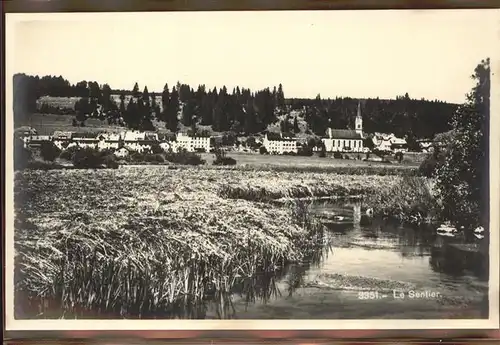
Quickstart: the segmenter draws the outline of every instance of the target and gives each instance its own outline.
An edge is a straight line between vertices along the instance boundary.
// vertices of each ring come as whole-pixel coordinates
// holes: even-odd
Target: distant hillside
[[[261,133],[266,130],[275,131],[285,130],[295,132],[297,136],[323,135],[328,127],[337,128],[352,128],[359,103],[363,119],[363,128],[365,132],[391,132],[399,136],[407,137],[411,141],[417,138],[432,138],[436,133],[447,132],[450,128],[449,122],[458,105],[437,101],[411,99],[408,94],[398,97],[394,100],[339,98],[324,100],[319,95],[314,99],[286,99],[282,85],[255,91],[238,87],[230,91],[223,86],[219,89],[207,90],[204,85],[199,85],[196,89],[186,84],[178,83],[170,88],[166,83],[163,94],[149,93],[146,86],[141,92],[137,83],[130,92],[114,93],[109,85],[83,81],[71,86],[60,77],[34,77],[21,74],[15,76],[14,109],[16,123],[36,112],[51,114],[74,115],[81,125],[90,116],[108,120],[108,125],[121,124],[129,128],[168,130],[172,131],[185,130],[202,130],[218,133],[232,132],[247,135]]]

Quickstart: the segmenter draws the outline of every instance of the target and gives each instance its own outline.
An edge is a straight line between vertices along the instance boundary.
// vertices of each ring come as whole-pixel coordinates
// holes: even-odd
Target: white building
[[[96,134],[94,133],[73,133],[72,137],[71,138],[71,142],[82,148],[92,148],[97,149],[97,145],[99,141]]]
[[[71,142],[73,133],[72,132],[62,131],[55,131],[53,134],[52,138],[53,142],[58,148],[62,150],[68,147],[69,143]]]
[[[146,132],[136,131],[126,131],[123,135],[123,146],[127,148],[129,151],[142,152],[147,150],[151,150],[152,146],[156,143],[158,143],[158,137],[157,133]]]
[[[358,103],[358,108],[357,115],[355,121],[355,130],[341,129],[335,129],[329,128],[327,132],[328,133],[326,138],[322,138],[322,142],[324,143],[326,151],[329,152],[357,152],[359,153],[364,151],[363,142],[364,138],[360,103]]]
[[[176,141],[172,148],[176,151],[183,149],[185,149],[190,152],[194,152],[196,151],[203,150],[206,152],[210,152],[211,146],[211,138],[208,136],[191,136],[182,133],[178,133],[176,137]]]
[[[297,143],[297,139],[287,136],[282,133],[275,133],[269,132],[265,135],[262,146],[266,148],[267,152],[273,154],[296,153],[298,152]]]
[[[121,135],[117,133],[105,133],[98,135],[98,141],[99,139],[97,146],[98,150],[112,149],[117,150],[121,147],[122,139]]]
[[[404,138],[400,138],[396,137],[393,133],[380,133],[376,132],[372,137],[373,145],[374,143],[374,148],[380,151],[390,152],[407,152],[407,142]]]
[[[171,143],[164,141],[165,142],[160,142],[160,144],[159,144],[162,149],[166,152],[171,148],[172,148],[172,147]]]
[[[47,135],[35,135],[33,136],[25,137],[24,142],[24,146],[32,148],[39,147],[44,143],[50,142],[52,141],[52,137]]]
[[[120,148],[114,152],[114,155],[119,158],[123,158],[129,155],[129,150],[126,148],[124,147],[122,147]]]

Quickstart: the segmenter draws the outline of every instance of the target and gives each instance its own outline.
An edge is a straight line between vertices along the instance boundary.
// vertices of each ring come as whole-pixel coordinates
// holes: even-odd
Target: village
[[[240,141],[238,137],[233,145],[223,145],[222,135],[217,135],[185,133],[165,134],[152,131],[125,130],[120,132],[87,132],[55,131],[50,135],[38,135],[36,129],[29,127],[21,128],[18,132],[18,136],[24,143],[25,148],[35,149],[39,147],[45,142],[52,142],[58,149],[63,150],[73,147],[90,148],[100,151],[111,150],[117,158],[123,158],[134,152],[143,153],[149,152],[155,147],[160,147],[163,152],[177,152],[184,150],[190,152],[205,153],[214,152],[216,147],[222,148],[226,151],[280,155],[296,155],[303,152],[308,148],[311,152],[318,152],[329,153],[338,158],[343,158],[342,154],[354,154],[354,158],[361,159],[361,154],[368,154],[374,152],[386,155],[409,152],[406,138],[400,138],[391,133],[367,133],[363,131],[363,121],[359,104],[354,129],[342,129],[328,128],[324,136],[311,142],[311,138],[299,138],[290,133],[265,131],[262,136],[247,137]],[[441,144],[430,140],[419,140],[420,152],[431,152],[435,146]]]

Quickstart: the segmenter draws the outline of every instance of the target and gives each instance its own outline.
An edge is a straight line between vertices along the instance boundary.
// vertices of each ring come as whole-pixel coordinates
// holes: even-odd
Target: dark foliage
[[[72,161],[74,155],[80,148],[76,146],[72,146],[62,151],[59,157],[62,159],[69,160],[67,161]]]
[[[236,165],[236,161],[234,158],[226,156],[226,152],[219,148],[220,149],[216,149],[215,154],[216,159],[213,161],[213,165]]]
[[[201,157],[201,156],[197,154],[192,152],[188,152],[188,151],[184,149],[178,152],[174,152],[170,149],[165,155],[165,159],[170,162],[173,163],[184,165],[202,165],[206,163]]]
[[[458,226],[463,226],[466,230],[467,237],[472,237],[472,230],[480,225],[488,229],[489,223],[489,140],[490,92],[490,62],[488,58],[477,66],[472,77],[477,83],[468,96],[466,103],[461,106],[455,114],[451,123],[454,130],[449,149],[446,154],[444,163],[436,169],[437,186],[440,191],[440,195],[442,207],[441,214],[444,219],[450,220]]]
[[[24,142],[20,139],[16,138],[14,142],[14,170],[22,170],[26,168],[31,160],[33,155],[32,154],[31,150],[28,149],[24,147]]]
[[[102,167],[105,162],[104,159],[105,157],[101,156],[100,152],[94,149],[90,148],[80,148],[73,153],[72,160],[73,164],[75,168],[83,169],[92,168],[97,168]]]
[[[61,154],[61,150],[52,142],[43,142],[41,145],[40,152],[41,156],[44,160],[52,162]]]
[[[400,164],[403,160],[403,156],[404,157],[402,152],[397,152],[394,157]]]

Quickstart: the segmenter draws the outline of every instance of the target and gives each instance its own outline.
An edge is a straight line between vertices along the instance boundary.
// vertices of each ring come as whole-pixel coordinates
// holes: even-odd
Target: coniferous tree
[[[109,112],[113,107],[113,103],[114,103],[111,97],[112,90],[108,84],[104,84],[102,88],[102,105],[104,112]]]
[[[142,94],[142,97],[144,104],[147,108],[150,108],[151,103],[150,100],[150,95],[147,86],[146,87],[145,85],[144,90]]]
[[[277,106],[283,108],[285,105],[285,99],[282,85],[280,82],[276,96]]]
[[[167,82],[164,86],[162,93],[161,106],[161,110],[160,115],[159,117],[161,121],[167,121],[168,117],[169,108],[170,96],[168,84]]]
[[[179,101],[177,89],[174,86],[170,95],[170,99],[168,105],[167,111],[166,128],[173,132],[177,132],[178,128],[178,121]]]
[[[127,106],[126,117],[126,121],[129,128],[134,129],[139,129],[140,123],[141,123],[141,119],[139,110],[139,106],[134,100],[134,98],[130,98],[129,102]]]
[[[293,127],[294,129],[294,133],[299,133],[300,131],[299,124],[298,126],[297,116],[295,116],[294,119]]]
[[[192,99],[186,101],[182,110],[182,124],[185,126],[190,126],[194,123],[193,118],[195,114],[195,101]]]
[[[133,88],[132,92],[132,96],[138,98],[140,94],[139,90],[139,86],[137,82],[136,82]]]

